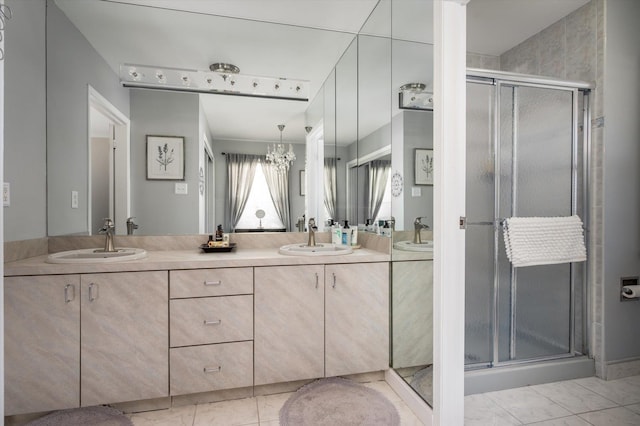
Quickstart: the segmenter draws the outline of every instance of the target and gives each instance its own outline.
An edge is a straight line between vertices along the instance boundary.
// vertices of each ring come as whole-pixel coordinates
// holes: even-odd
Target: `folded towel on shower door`
[[[586,261],[586,248],[584,242],[583,225],[581,219],[576,215],[568,217],[516,217],[505,219],[503,230],[504,239],[507,255],[514,267]]]

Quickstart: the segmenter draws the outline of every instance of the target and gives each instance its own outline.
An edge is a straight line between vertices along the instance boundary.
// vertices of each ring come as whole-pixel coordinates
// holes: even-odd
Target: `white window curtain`
[[[282,222],[287,231],[291,230],[290,217],[289,177],[289,171],[284,172],[280,172],[273,166],[264,162],[263,161],[262,167],[269,189],[270,194],[276,210],[277,215]]]
[[[336,158],[325,158],[324,165],[324,204],[330,218],[337,221],[337,198],[336,191],[337,193]]]
[[[377,217],[384,197],[391,166],[391,162],[388,160],[374,160],[369,163],[368,182],[368,189],[367,193],[368,197],[367,207],[367,217],[373,219]]]
[[[256,155],[226,153],[227,173],[227,184],[225,201],[226,221],[225,228],[233,232],[243,212],[252,187],[257,165],[261,157]]]

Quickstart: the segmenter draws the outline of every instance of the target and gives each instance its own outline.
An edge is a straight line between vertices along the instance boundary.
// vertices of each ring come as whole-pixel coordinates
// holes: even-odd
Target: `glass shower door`
[[[574,98],[578,91],[530,86],[499,85],[501,126],[500,130],[499,163],[500,176],[498,184],[499,201],[497,218],[547,216],[570,216],[574,211]],[[498,309],[499,361],[516,360],[553,356],[570,353],[572,323],[571,264],[547,265],[512,268],[506,257],[503,242],[498,258]]]
[[[578,177],[577,110],[578,90],[480,79],[467,81],[467,184],[465,362],[468,369],[518,361],[572,355],[575,347],[574,332],[575,281],[582,278],[581,272],[570,264],[548,265],[513,268],[506,255],[501,222],[508,217],[566,216],[582,212],[577,202],[581,181]]]

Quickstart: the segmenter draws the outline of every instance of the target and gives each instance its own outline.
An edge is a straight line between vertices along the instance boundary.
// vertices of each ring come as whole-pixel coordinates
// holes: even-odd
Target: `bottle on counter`
[[[348,220],[344,220],[344,226],[342,227],[341,242],[342,245],[350,246],[351,244],[351,228],[349,227]]]

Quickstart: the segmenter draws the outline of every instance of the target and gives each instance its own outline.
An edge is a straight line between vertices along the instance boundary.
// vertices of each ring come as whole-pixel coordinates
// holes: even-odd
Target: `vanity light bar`
[[[422,91],[418,92],[411,90],[400,90],[399,95],[399,108],[402,109],[427,110],[433,111],[433,94],[428,92],[424,92]]]
[[[193,70],[130,64],[120,64],[120,79],[123,87],[137,87],[142,88],[228,95],[256,97],[301,101],[309,101],[309,81],[292,79],[269,77],[262,77],[232,73]]]

